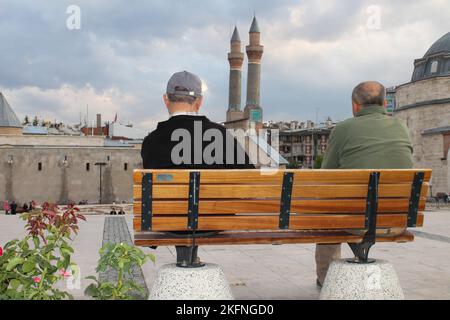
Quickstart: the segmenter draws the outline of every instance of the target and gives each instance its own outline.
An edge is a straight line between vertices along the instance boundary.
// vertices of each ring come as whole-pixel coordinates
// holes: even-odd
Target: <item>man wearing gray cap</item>
[[[239,161],[238,156],[242,150],[239,144],[232,138],[234,149],[227,148],[227,130],[221,125],[213,122],[199,113],[203,101],[202,88],[202,83],[199,77],[187,71],[183,71],[174,74],[169,80],[166,93],[162,96],[171,118],[158,124],[157,128],[144,139],[141,152],[144,169],[166,169],[170,168],[177,169],[235,169],[254,168],[244,151],[245,161]],[[212,154],[213,161],[205,158],[206,150],[211,150],[208,144],[215,143],[215,149]],[[230,150],[234,152],[233,156],[229,154]]]

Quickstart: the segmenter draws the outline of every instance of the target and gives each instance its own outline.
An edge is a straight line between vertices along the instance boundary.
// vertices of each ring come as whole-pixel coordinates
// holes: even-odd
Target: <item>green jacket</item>
[[[354,118],[348,119],[337,124],[330,136],[327,149],[322,164],[322,169],[403,169],[412,168],[413,164],[412,159],[412,147],[407,128],[399,119],[386,115],[385,108],[381,106],[369,106],[362,109]]]

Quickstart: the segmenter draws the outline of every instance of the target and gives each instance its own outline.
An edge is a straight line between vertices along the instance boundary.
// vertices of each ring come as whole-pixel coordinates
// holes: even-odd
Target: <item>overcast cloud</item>
[[[215,0],[150,0],[42,1],[0,0],[0,88],[20,117],[38,115],[43,118],[77,124],[89,104],[90,120],[97,113],[103,113],[103,120],[112,120],[117,111],[120,122],[132,121],[139,129],[152,130],[157,122],[167,117],[161,98],[170,75],[176,71],[188,70],[198,74],[208,86],[203,112],[215,121],[223,121],[228,103],[228,62],[226,58],[232,26],[237,23],[244,46],[248,43],[248,30],[255,10],[262,33],[262,43],[265,48],[262,69],[262,104],[265,120],[315,120],[317,107],[320,122],[329,116],[336,120],[350,116],[349,96],[354,85],[363,80],[378,80],[389,86],[404,83],[410,80],[414,59],[422,57],[431,44],[450,30],[450,4],[448,0],[389,0],[371,1],[305,0],[301,1]],[[67,15],[66,10],[69,5],[78,5],[81,9],[81,30],[69,30],[66,26]],[[367,22],[371,15],[367,8],[374,5],[381,9],[381,30],[368,29]],[[244,64],[243,84],[246,83],[246,60]],[[246,90],[242,87],[244,103]]]

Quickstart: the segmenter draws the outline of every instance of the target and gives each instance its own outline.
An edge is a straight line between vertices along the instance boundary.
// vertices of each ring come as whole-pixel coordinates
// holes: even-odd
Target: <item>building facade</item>
[[[414,150],[413,159],[416,168],[433,168],[432,183],[432,190],[434,194],[438,192],[450,192],[450,177],[448,163],[448,153],[450,146],[450,34],[449,32],[432,45],[423,57],[414,61],[414,71],[410,82],[395,87],[390,90],[394,93],[395,102],[394,115],[404,120],[409,128]]]
[[[47,201],[60,204],[77,203],[86,199],[89,203],[131,202],[132,198],[132,181],[133,169],[142,167],[139,144],[115,141],[99,136],[83,136],[28,134],[24,135],[19,123],[13,123],[17,127],[11,127],[11,119],[18,119],[2,95],[3,103],[0,108],[0,201],[15,201],[20,204],[33,200],[40,203]],[[10,128],[18,129],[10,131]]]
[[[329,118],[326,122],[317,127],[312,121],[303,122],[293,121],[289,122],[267,123],[263,124],[265,129],[274,129],[278,130],[279,138],[279,151],[281,156],[289,162],[289,167],[298,168],[310,169],[314,168],[314,164],[317,157],[323,156],[327,147],[330,134],[335,124]]]

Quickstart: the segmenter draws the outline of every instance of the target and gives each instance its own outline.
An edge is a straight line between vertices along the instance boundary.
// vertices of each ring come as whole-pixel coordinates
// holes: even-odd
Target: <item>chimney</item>
[[[96,115],[97,119],[97,129],[101,130],[102,127],[101,114],[98,114]]]

